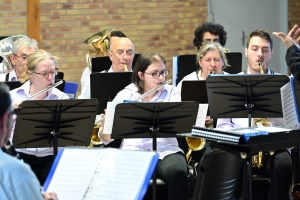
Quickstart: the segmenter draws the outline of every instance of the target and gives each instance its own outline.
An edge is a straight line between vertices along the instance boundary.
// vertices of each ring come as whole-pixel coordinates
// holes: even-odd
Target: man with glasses
[[[92,73],[89,67],[86,67],[81,77],[81,93],[78,97],[78,99],[89,99],[90,97],[90,74]],[[123,32],[119,31],[112,31],[110,35],[110,41],[111,45],[113,43],[120,38],[126,38],[126,36]],[[110,70],[109,72],[111,72]],[[118,72],[117,70],[116,72]]]
[[[227,38],[227,33],[222,25],[210,22],[206,22],[202,24],[201,24],[195,29],[194,34],[195,37],[193,41],[195,48],[196,46],[198,51],[199,50],[203,43],[208,41],[217,42],[221,44],[223,48],[225,46]]]
[[[21,75],[25,72],[26,68],[27,60],[28,56],[33,52],[38,49],[38,46],[37,41],[28,37],[22,37],[14,42],[12,46],[12,53],[9,58],[14,67],[14,68],[11,72],[4,75],[0,76],[0,81],[18,81],[21,77]]]

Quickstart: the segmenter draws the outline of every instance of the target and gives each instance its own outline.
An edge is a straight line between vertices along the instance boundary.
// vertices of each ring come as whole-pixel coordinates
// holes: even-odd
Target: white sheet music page
[[[84,198],[86,200],[96,199],[115,200],[121,199],[124,200],[132,200],[137,199],[143,187],[151,165],[153,162],[153,158],[156,153],[148,151],[131,151],[108,148],[107,151],[107,155],[104,160],[105,160],[99,167],[93,177],[93,179],[87,192]]]
[[[285,128],[289,128],[292,129],[296,126],[298,125],[297,113],[296,112],[295,101],[292,89],[291,82],[289,82],[280,89],[281,94],[282,106],[284,122]]]
[[[208,104],[199,104],[199,105],[196,121],[195,126],[204,127],[205,127],[205,124],[206,116],[208,108]]]
[[[98,150],[89,149],[81,148],[65,148],[50,182],[46,192],[56,192],[60,200],[70,200],[68,199],[77,200],[82,200],[86,192],[94,174],[95,169],[102,157],[105,151],[104,149]]]
[[[104,127],[103,134],[111,134],[112,132],[113,124],[114,120],[115,110],[116,105],[120,103],[121,102],[107,102],[107,105],[105,117],[105,123]]]

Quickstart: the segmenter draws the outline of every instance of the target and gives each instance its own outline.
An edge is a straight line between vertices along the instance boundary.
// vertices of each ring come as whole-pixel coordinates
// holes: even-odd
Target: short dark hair
[[[195,47],[199,48],[197,49],[199,50],[202,45],[204,33],[207,32],[208,32],[214,35],[218,35],[219,37],[220,42],[219,43],[223,46],[225,46],[227,38],[227,32],[225,31],[223,26],[219,24],[210,22],[206,22],[201,24],[195,29],[194,34],[195,37],[193,41]]]
[[[146,51],[139,56],[135,64],[133,73],[132,74],[132,81],[138,88],[138,92],[141,94],[145,93],[144,92],[144,83],[140,78],[138,74],[138,72],[145,72],[149,66],[150,65],[153,63],[162,61],[165,65],[166,63],[166,62],[165,58],[158,53],[154,51]]]
[[[6,111],[10,110],[12,103],[11,97],[9,92],[9,88],[5,83],[1,83],[0,81],[0,118],[1,120],[5,112],[8,112]]]
[[[126,35],[121,31],[112,31],[110,35],[111,38],[113,36],[118,37],[126,37]]]
[[[252,37],[257,36],[267,40],[270,43],[271,51],[273,47],[273,41],[270,34],[265,30],[262,30],[258,29],[254,31],[249,35],[249,36],[247,40],[247,48],[249,48],[249,44]]]

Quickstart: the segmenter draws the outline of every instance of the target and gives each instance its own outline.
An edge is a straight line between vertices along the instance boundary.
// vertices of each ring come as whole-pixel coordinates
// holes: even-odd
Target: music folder
[[[158,153],[150,151],[136,151],[122,150],[110,148],[82,148],[69,147],[60,150],[54,162],[43,187],[44,191],[48,192],[52,191],[56,192],[60,200],[64,200],[101,199],[135,199],[142,200],[147,190],[150,180],[155,169],[159,158]]]

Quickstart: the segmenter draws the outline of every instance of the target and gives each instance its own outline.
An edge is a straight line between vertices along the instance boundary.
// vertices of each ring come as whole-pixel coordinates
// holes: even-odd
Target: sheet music
[[[115,113],[115,109],[116,105],[120,103],[121,102],[107,102],[107,105],[105,117],[105,123],[104,127],[103,134],[111,134],[112,132],[114,117]]]
[[[69,149],[65,148],[63,153],[57,166],[54,174],[48,187],[46,191],[49,192],[56,192],[60,200],[69,199],[83,199],[85,193],[92,178],[94,174],[95,168],[105,151],[99,151],[93,150],[86,152],[85,149]]]
[[[108,200],[113,199],[141,199],[140,196],[146,192],[149,182],[158,160],[158,154],[154,152],[136,151],[130,151],[108,148],[104,149],[78,148],[65,148],[56,168],[46,192],[55,191],[60,200],[80,200],[85,199],[89,200],[94,199],[104,199]]]
[[[204,127],[205,127],[205,124],[206,116],[208,108],[208,104],[199,104],[198,112],[196,120],[195,126]]]
[[[107,149],[107,155],[110,155],[105,157],[105,162],[102,163],[97,170],[95,174],[88,190],[84,199],[88,200],[93,199],[97,200],[100,199],[112,200],[123,199],[137,199],[143,186],[142,182],[145,182],[145,178],[147,175],[155,152],[130,151],[114,149]]]
[[[295,104],[295,100],[291,84],[293,83],[289,82],[280,89],[281,94],[282,106],[284,122],[285,128],[289,128],[293,129],[296,125],[298,125],[297,113]]]

